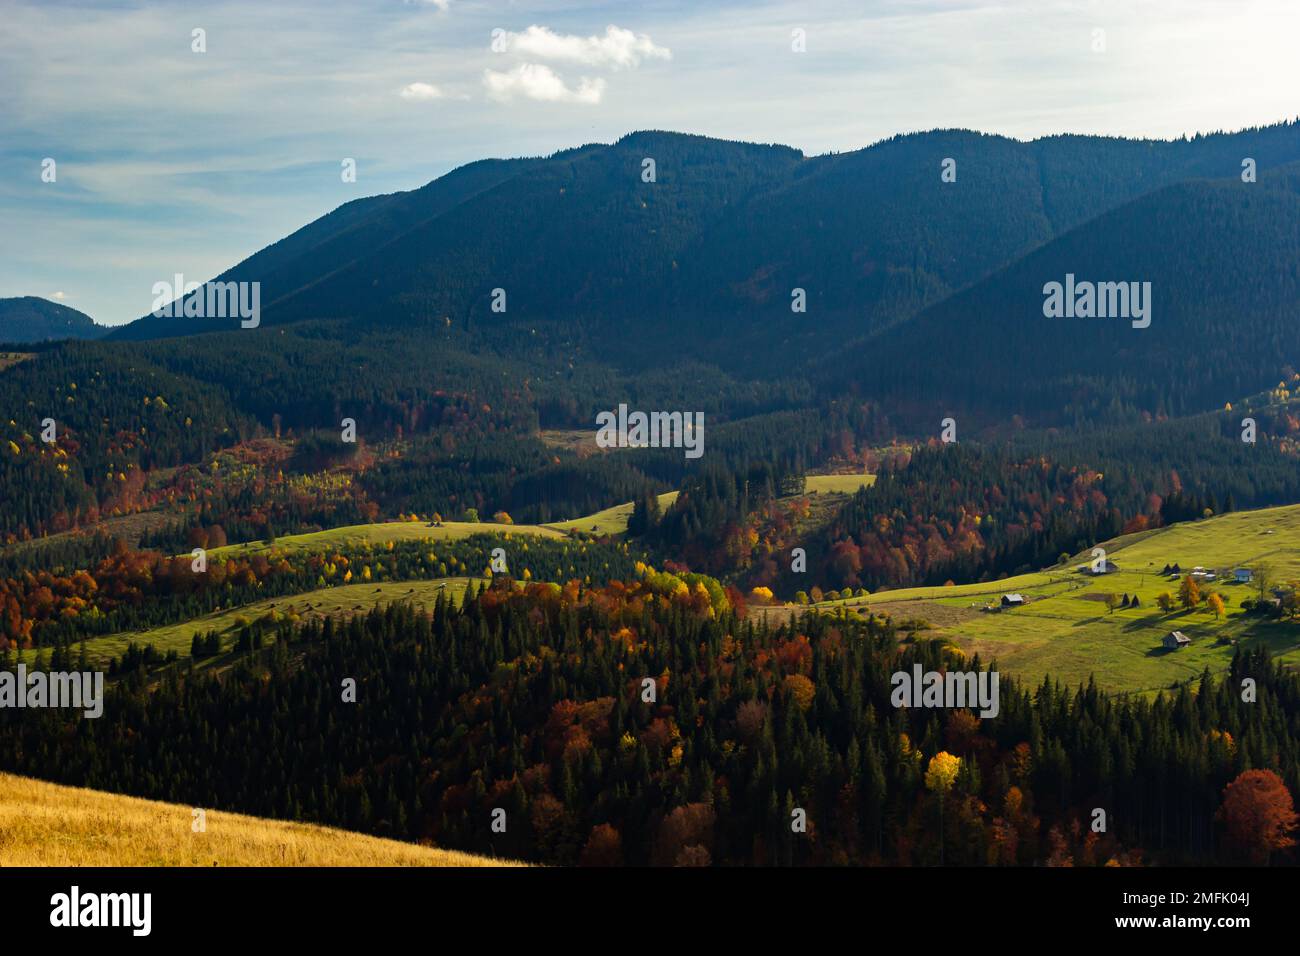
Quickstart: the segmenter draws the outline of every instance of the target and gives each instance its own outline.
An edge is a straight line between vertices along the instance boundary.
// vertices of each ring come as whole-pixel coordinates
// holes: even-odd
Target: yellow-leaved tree
[[[1206,602],[1208,611],[1213,614],[1216,619],[1221,618],[1225,612],[1225,607],[1223,599],[1218,593],[1211,593]]]
[[[961,767],[961,759],[945,751],[941,751],[931,758],[924,776],[926,787],[937,795],[940,814],[940,862],[943,866],[944,854],[944,836],[943,815],[944,799],[948,791],[952,789]]]

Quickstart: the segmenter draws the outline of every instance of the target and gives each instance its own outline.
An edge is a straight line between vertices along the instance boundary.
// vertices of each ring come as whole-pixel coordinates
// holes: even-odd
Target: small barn
[[[1172,631],[1165,636],[1162,641],[1163,646],[1167,649],[1174,650],[1190,645],[1191,641],[1187,636],[1180,631]]]
[[[1024,597],[1018,593],[1010,593],[1008,594],[1003,594],[1001,598],[1001,606],[1005,608],[1022,606],[1027,603]]]
[[[1253,573],[1251,569],[1245,568],[1238,568],[1233,571],[1235,581],[1238,583],[1250,583],[1253,579]]]

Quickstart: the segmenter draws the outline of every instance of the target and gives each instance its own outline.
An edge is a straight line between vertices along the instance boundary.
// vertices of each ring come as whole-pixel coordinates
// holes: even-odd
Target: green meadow
[[[601,535],[617,535],[625,533],[633,510],[633,502],[627,502],[590,515],[566,521],[548,523],[540,527],[566,532],[577,532]],[[806,477],[805,495],[850,495],[861,487],[871,485],[875,480],[875,474],[850,474],[846,475],[819,475]],[[677,498],[679,492],[673,491],[658,495],[658,503],[661,512],[667,510]]]
[[[563,532],[547,526],[465,522],[445,522],[440,526],[434,527],[423,521],[396,521],[340,527],[320,531],[277,537],[273,545],[263,541],[231,545],[209,551],[209,557],[233,557],[266,551],[271,549],[320,551],[350,545],[364,545],[381,546],[390,541],[426,541],[433,542],[465,538],[476,534],[529,535],[556,538],[565,537]]]
[[[633,501],[602,510],[591,515],[565,521],[549,523],[543,527],[564,532],[572,531],[602,535],[616,535],[625,533],[634,507]],[[671,506],[678,496],[678,492],[673,491],[656,496],[661,512]]]
[[[1077,572],[1076,566],[1091,561],[1091,549],[1054,568],[983,584],[884,591],[864,598],[822,604],[826,609],[844,606],[931,621],[934,635],[947,637],[969,653],[978,652],[984,661],[996,659],[1000,669],[1037,683],[1046,675],[1076,685],[1094,675],[1101,686],[1115,691],[1152,692],[1199,676],[1206,667],[1215,673],[1225,670],[1237,645],[1248,647],[1263,644],[1285,661],[1300,663],[1300,625],[1243,614],[1241,600],[1258,596],[1258,585],[1234,583],[1232,569],[1270,567],[1272,584],[1300,580],[1300,505],[1225,515],[1121,537],[1101,545],[1118,570],[1097,576]],[[1166,591],[1177,601],[1180,579],[1160,574],[1166,564],[1179,564],[1184,574],[1199,565],[1219,571],[1220,579],[1201,586],[1222,596],[1227,608],[1219,620],[1205,608],[1161,613],[1156,597]],[[988,614],[979,609],[1009,592],[1020,592],[1029,602],[1026,606]],[[1162,648],[1161,639],[1175,629],[1192,639],[1190,646],[1173,652]],[[1138,597],[1137,608],[1108,610],[1105,595]]]
[[[189,657],[193,636],[215,630],[222,636],[223,650],[229,650],[240,628],[260,621],[269,624],[287,617],[302,621],[338,614],[347,616],[368,611],[377,605],[408,601],[417,606],[432,607],[442,590],[459,602],[470,582],[471,578],[445,578],[441,579],[340,585],[262,601],[214,612],[186,621],[147,630],[121,632],[87,641],[87,655],[92,664],[102,664],[123,654],[131,642],[143,646],[152,645],[162,654],[175,649],[183,660]],[[35,650],[21,651],[21,659],[29,661],[35,657]]]

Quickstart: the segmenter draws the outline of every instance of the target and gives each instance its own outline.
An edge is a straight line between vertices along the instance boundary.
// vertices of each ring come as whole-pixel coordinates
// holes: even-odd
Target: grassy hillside
[[[445,522],[440,527],[431,527],[425,522],[399,522],[398,521],[340,527],[316,532],[278,537],[273,545],[262,542],[231,545],[209,551],[209,557],[228,557],[268,550],[272,547],[283,550],[322,550],[352,544],[383,545],[390,541],[439,541],[464,538],[475,534],[532,535],[556,538],[565,537],[562,532],[551,526],[529,525],[504,525],[491,523]]]
[[[598,512],[591,515],[567,521],[550,523],[542,527],[564,531],[575,531],[605,535],[626,533],[628,521],[633,511],[633,502],[628,502]],[[875,475],[869,474],[807,476],[805,494],[813,496],[853,495],[861,486],[874,484]],[[667,510],[677,498],[678,492],[674,491],[657,496],[661,512]]]
[[[54,784],[0,772],[0,866],[493,866],[510,864],[480,856],[420,846],[308,824],[272,820],[205,809],[205,832],[193,833],[194,815],[191,807]]]
[[[582,517],[566,521],[550,523],[544,527],[561,531],[574,531],[604,535],[624,534],[634,507],[634,502],[628,502]],[[661,510],[666,510],[677,498],[679,492],[673,491],[656,496]]]
[[[33,357],[33,353],[29,353],[0,350],[0,372],[14,365],[16,365]]]
[[[470,578],[445,578],[432,580],[361,583],[334,586],[215,611],[186,621],[141,631],[125,631],[87,641],[87,656],[97,666],[123,654],[131,643],[154,646],[161,654],[175,649],[183,659],[189,656],[193,636],[214,630],[223,635],[223,648],[228,648],[238,630],[249,623],[291,616],[301,619],[339,614],[363,613],[378,605],[406,600],[431,606],[442,589],[459,601],[468,585]],[[209,557],[228,557],[273,549],[319,551],[361,542],[379,546],[389,541],[418,540],[441,541],[483,533],[518,534],[560,538],[570,531],[615,535],[625,532],[633,504],[627,503],[579,519],[542,526],[447,522],[440,527],[429,527],[426,522],[388,522],[344,527],[304,534],[279,537],[273,546],[262,542],[233,545],[209,551]],[[809,476],[807,493],[828,496],[844,495],[875,478],[871,475]],[[658,496],[661,509],[667,509],[677,497],[677,491]],[[31,649],[19,653],[20,659],[32,661],[38,653]]]
[[[819,494],[836,494],[849,495],[854,493],[861,487],[874,485],[876,476],[873,474],[835,474],[831,475],[807,475],[805,486],[805,493],[809,495]]]
[[[1229,514],[1118,538],[1102,545],[1119,571],[1099,577],[1077,573],[1075,566],[1089,559],[1081,554],[1060,567],[990,583],[960,586],[900,589],[849,601],[825,602],[824,607],[868,607],[901,618],[927,619],[939,634],[950,636],[965,650],[998,660],[1001,669],[1035,681],[1046,675],[1076,684],[1093,675],[1108,690],[1151,691],[1198,676],[1206,666],[1213,672],[1224,671],[1234,652],[1233,640],[1244,646],[1266,644],[1277,657],[1300,663],[1300,626],[1243,614],[1241,600],[1258,596],[1256,585],[1232,583],[1231,569],[1270,564],[1275,583],[1300,579],[1300,505]],[[1166,590],[1177,599],[1179,580],[1159,574],[1165,565],[1178,563],[1185,572],[1197,565],[1218,569],[1224,577],[1210,585],[1227,603],[1225,616],[1217,621],[1207,610],[1160,612],[1155,598]],[[993,615],[979,610],[1010,590],[1024,594],[1029,605]],[[1160,646],[1163,635],[1176,628],[1192,639],[1192,646],[1171,653]],[[1139,597],[1139,608],[1109,611],[1103,599],[1107,593]]]
[[[99,665],[123,654],[131,642],[144,646],[152,645],[162,654],[175,649],[183,660],[189,657],[193,636],[214,630],[223,636],[223,649],[228,650],[240,628],[254,622],[290,616],[302,621],[337,614],[365,613],[377,605],[405,601],[432,608],[441,590],[457,600],[461,600],[471,578],[446,578],[441,579],[340,585],[262,601],[210,613],[186,621],[141,631],[125,631],[86,641],[87,656],[92,665]],[[19,653],[19,658],[26,661],[34,660],[38,651],[29,649]]]

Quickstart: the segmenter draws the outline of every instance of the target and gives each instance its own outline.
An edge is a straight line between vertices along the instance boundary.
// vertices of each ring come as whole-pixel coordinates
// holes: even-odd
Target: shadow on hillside
[[[1149,614],[1139,619],[1132,620],[1125,624],[1123,630],[1127,632],[1146,629],[1153,627],[1167,627],[1172,630],[1177,628],[1173,622],[1179,622],[1193,612],[1184,610],[1167,615],[1162,613]]]
[[[1177,653],[1179,649],[1168,648],[1161,645],[1157,645],[1146,652],[1145,657],[1162,657]]]

